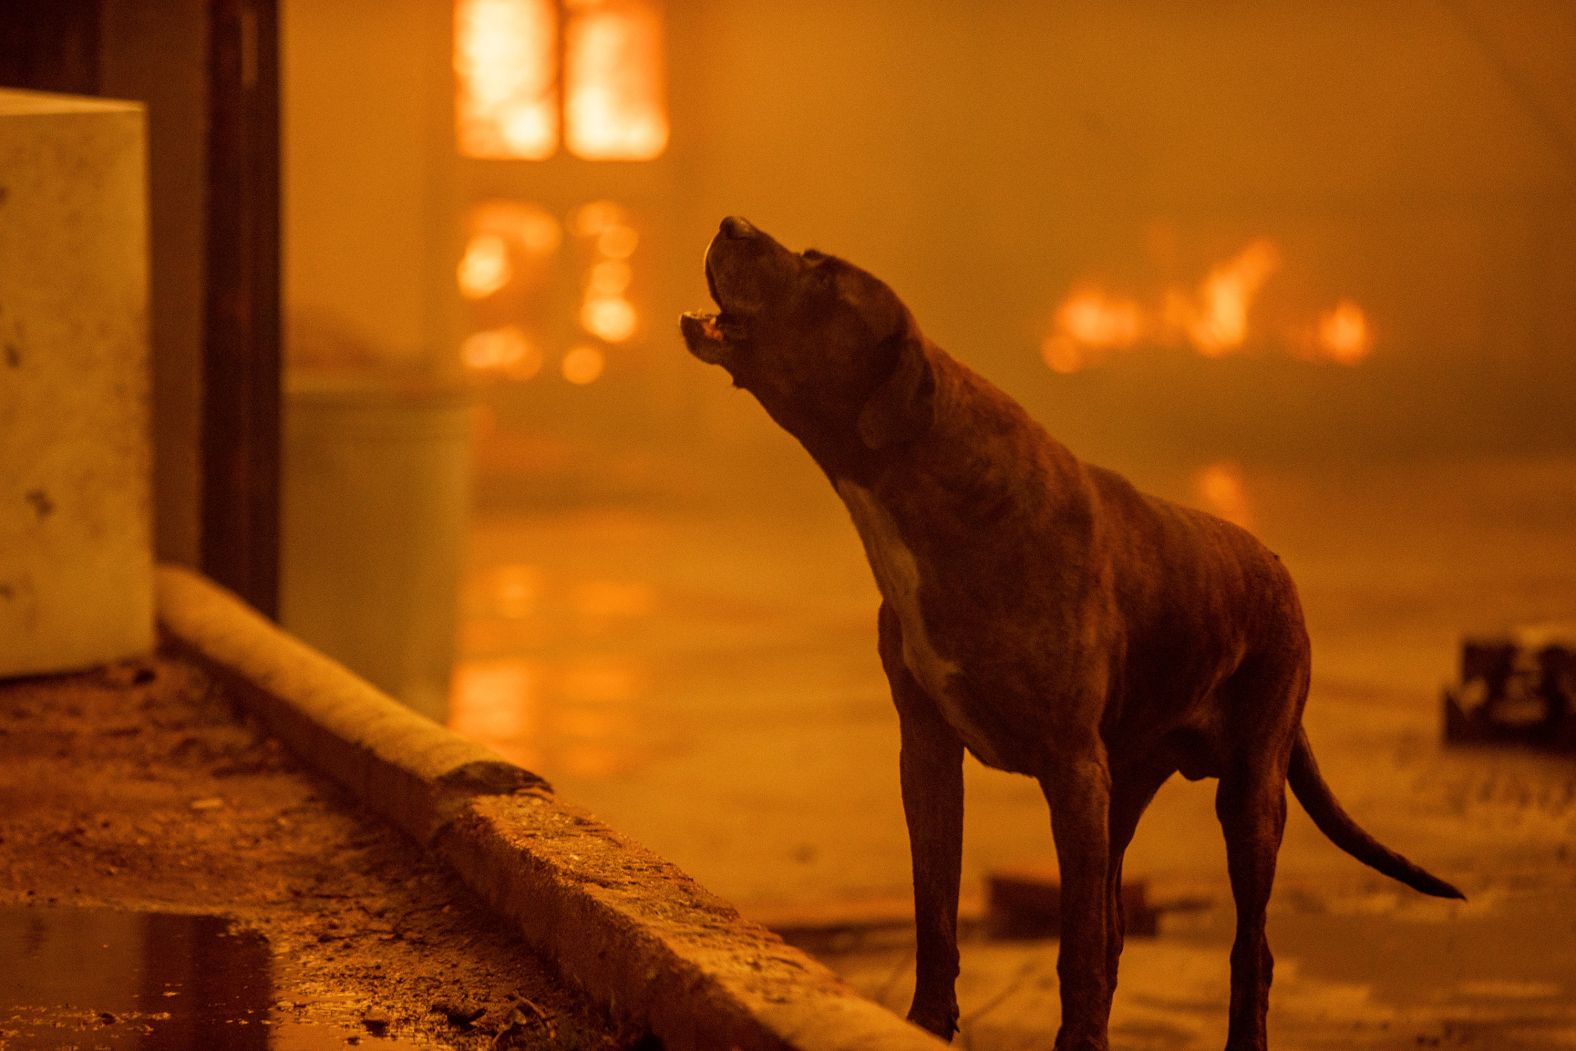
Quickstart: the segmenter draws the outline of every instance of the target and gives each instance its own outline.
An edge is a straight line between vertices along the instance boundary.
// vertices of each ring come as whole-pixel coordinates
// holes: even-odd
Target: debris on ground
[[[0,906],[109,908],[137,913],[216,913],[264,939],[272,971],[263,1025],[327,1027],[343,1042],[460,1049],[492,1047],[613,1049],[632,1045],[641,1034],[624,1034],[559,980],[455,879],[329,783],[303,770],[274,740],[247,723],[198,667],[175,653],[77,674],[0,682]],[[73,1024],[109,1027],[120,1021],[108,1002]],[[0,999],[0,1045],[19,1008]]]

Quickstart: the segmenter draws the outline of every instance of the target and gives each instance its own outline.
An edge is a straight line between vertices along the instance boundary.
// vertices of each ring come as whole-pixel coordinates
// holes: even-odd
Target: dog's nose
[[[724,236],[734,239],[744,239],[754,237],[758,231],[746,220],[737,216],[728,216],[721,221],[720,231]]]

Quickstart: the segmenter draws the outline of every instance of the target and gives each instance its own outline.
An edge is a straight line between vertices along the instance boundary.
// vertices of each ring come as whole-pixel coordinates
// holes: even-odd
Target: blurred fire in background
[[[561,6],[551,0],[456,0],[454,16],[455,126],[459,150],[466,157],[515,160],[544,160],[563,146],[573,155],[594,160],[642,161],[659,157],[667,146],[668,127],[663,80],[662,18],[649,0],[574,0]]]
[[[1348,365],[1360,363],[1372,350],[1373,340],[1365,311],[1346,297],[1318,316],[1315,325],[1287,323],[1278,330],[1262,331],[1254,325],[1255,299],[1282,266],[1281,252],[1274,241],[1260,237],[1228,259],[1213,266],[1195,289],[1168,286],[1147,304],[1136,298],[1111,292],[1096,283],[1083,282],[1075,287],[1055,310],[1051,332],[1040,347],[1045,363],[1056,372],[1070,374],[1098,364],[1108,354],[1145,345],[1187,349],[1209,359],[1256,349]]]
[[[574,157],[597,161],[652,161],[664,152],[668,138],[661,13],[644,0],[574,0],[561,6],[549,0],[456,0],[454,17],[455,125],[457,149],[463,157],[503,161],[545,161],[563,148]],[[562,221],[538,202],[491,200],[471,205],[457,279],[460,294],[470,305],[472,332],[461,346],[464,366],[478,375],[521,382],[538,376],[551,346],[562,379],[580,387],[594,382],[606,371],[608,346],[629,343],[640,327],[639,311],[629,296],[640,235],[631,210],[609,199],[574,205]],[[558,286],[572,283],[570,267],[579,275],[578,332],[567,337],[554,320],[562,311]]]
[[[563,222],[537,203],[486,200],[470,208],[464,250],[456,270],[456,286],[467,305],[472,332],[460,344],[463,366],[477,377],[500,381],[527,381],[541,373],[550,346],[557,352],[559,374],[574,385],[593,383],[604,372],[608,346],[628,343],[639,332],[640,314],[630,295],[636,277],[632,261],[641,237],[627,208],[602,199],[575,207]],[[572,327],[563,325],[560,285],[579,284],[579,302]],[[558,349],[566,328],[572,328],[569,345]]]
[[[555,3],[526,0],[458,0],[455,9],[456,134],[462,154],[472,157],[540,160],[551,156],[559,146],[558,13]]]

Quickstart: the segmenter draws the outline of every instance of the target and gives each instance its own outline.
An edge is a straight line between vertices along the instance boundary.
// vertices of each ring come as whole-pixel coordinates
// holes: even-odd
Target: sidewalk
[[[633,1043],[560,981],[450,874],[328,782],[305,772],[274,740],[235,720],[229,700],[188,660],[162,655],[89,673],[0,683],[0,942],[0,1047],[134,1047],[147,1038],[166,1046],[304,1049],[357,1044],[394,1048],[620,1048]],[[224,920],[180,922],[190,915]]]

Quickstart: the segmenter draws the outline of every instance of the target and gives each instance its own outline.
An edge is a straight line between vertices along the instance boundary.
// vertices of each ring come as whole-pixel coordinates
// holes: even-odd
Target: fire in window
[[[562,220],[536,203],[492,199],[473,205],[468,212],[465,245],[455,270],[456,286],[466,303],[472,331],[460,346],[461,359],[468,370],[502,380],[525,381],[534,378],[555,358],[560,376],[576,386],[593,383],[604,373],[609,351],[637,338],[641,316],[631,296],[635,276],[632,261],[641,239],[635,214],[616,202],[601,199],[577,206]]]
[[[456,133],[460,153],[472,158],[542,160],[554,155],[561,144],[574,155],[588,160],[653,160],[665,150],[669,132],[663,79],[661,15],[654,0],[455,0]]]

